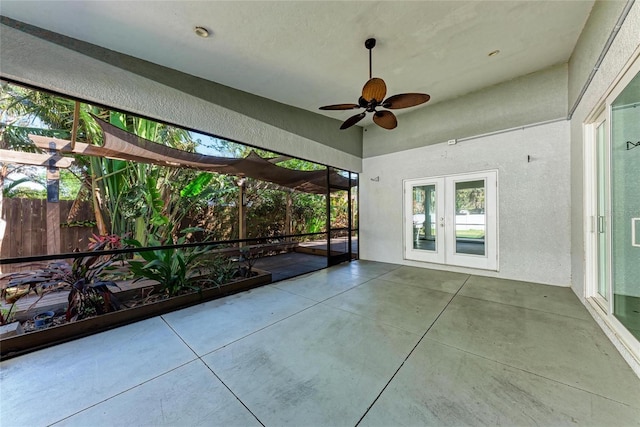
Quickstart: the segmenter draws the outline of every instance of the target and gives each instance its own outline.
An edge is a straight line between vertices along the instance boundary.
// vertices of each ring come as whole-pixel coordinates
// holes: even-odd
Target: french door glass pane
[[[434,185],[413,186],[413,248],[423,250],[432,251],[436,251],[436,235],[437,231],[436,222],[436,186]]]
[[[476,180],[474,181],[460,181],[455,183],[455,221],[456,253],[478,255],[485,255],[486,212],[485,209],[485,180]]]
[[[636,146],[640,132],[640,90],[640,74],[637,74],[611,105],[611,169],[610,176],[611,198],[611,273],[613,290],[614,316],[634,335],[640,340],[640,244],[637,229],[640,225],[640,189],[638,185],[640,174],[640,146]]]

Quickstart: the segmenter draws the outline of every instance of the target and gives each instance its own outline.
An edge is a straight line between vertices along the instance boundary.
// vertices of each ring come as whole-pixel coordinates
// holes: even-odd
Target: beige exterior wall
[[[360,256],[364,259],[473,274],[569,287],[571,280],[570,234],[571,230],[570,219],[569,122],[561,119],[555,122],[462,141],[454,145],[442,143],[364,159],[361,178],[360,213]],[[403,180],[483,171],[498,170],[498,272],[456,267],[407,260],[403,259]]]
[[[569,61],[568,65],[569,69],[568,107],[572,108],[577,101],[578,97],[601,53],[609,36],[621,14],[626,4],[626,1],[596,1]]]
[[[452,139],[464,138],[495,131],[566,117],[567,113],[567,64],[561,64],[556,66],[475,92],[459,98],[429,105],[398,117],[399,127],[390,132],[373,125],[366,128],[363,137],[363,154],[365,158],[440,143]]]

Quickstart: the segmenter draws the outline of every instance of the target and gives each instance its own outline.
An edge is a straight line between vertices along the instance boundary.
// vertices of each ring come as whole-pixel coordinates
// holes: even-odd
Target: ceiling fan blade
[[[396,128],[397,124],[397,120],[395,116],[392,112],[388,111],[377,111],[374,113],[373,120],[374,122],[381,127],[390,130]]]
[[[349,118],[341,125],[340,129],[343,130],[348,128],[354,125],[365,117],[366,114],[367,113],[363,112],[361,113],[353,116]]]
[[[380,78],[372,78],[363,86],[362,96],[368,103],[375,99],[379,104],[385,98],[387,89],[384,81]]]
[[[430,100],[430,95],[426,94],[418,93],[406,93],[392,96],[386,99],[381,105],[385,108],[394,109],[398,109],[412,107],[426,102]]]
[[[360,105],[356,104],[334,104],[336,105],[331,105],[325,106],[318,108],[321,110],[346,110],[360,108]]]

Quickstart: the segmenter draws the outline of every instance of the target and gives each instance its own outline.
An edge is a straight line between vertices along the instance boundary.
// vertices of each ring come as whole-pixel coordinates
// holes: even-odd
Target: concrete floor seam
[[[380,275],[376,279],[395,284],[399,284],[413,287],[422,289],[426,289],[450,294],[455,295],[461,290],[463,285],[473,276],[468,274],[463,283],[455,292],[450,292],[445,290],[439,289],[428,288],[423,285],[417,285],[413,283],[408,283],[399,279],[395,279],[391,280],[387,278],[384,278],[384,275]]]
[[[200,358],[200,357],[197,353],[183,338],[168,322],[165,318],[164,315],[161,315],[160,318],[175,335],[184,343],[187,348],[192,351],[196,358]]]
[[[167,321],[164,316],[160,316],[165,323],[192,352],[193,352],[197,359],[193,360],[199,360],[220,382],[236,399],[239,403],[244,406],[258,422],[263,426],[265,426],[258,417],[250,409],[230,388],[214,371],[202,358],[206,355],[232,344],[232,343],[227,344],[200,357],[195,351],[180,335]],[[241,339],[245,338],[245,336],[233,342],[239,341]],[[175,369],[165,372],[163,375],[174,370]],[[258,332],[257,330],[253,333]],[[194,362],[192,361],[187,363]],[[295,313],[294,315],[299,313]],[[267,327],[272,325],[268,325]]]
[[[285,320],[286,320],[303,312],[317,306],[321,304],[320,302],[316,302],[316,303],[309,306],[297,312],[287,316],[274,322],[264,326],[250,333],[221,346],[198,357],[201,358],[209,355],[226,347],[242,340],[264,330]],[[314,301],[308,298],[307,299]]]
[[[143,385],[155,380],[176,370],[189,364],[199,360],[196,354],[196,358],[186,362],[155,376],[133,386],[112,395],[100,401],[83,408],[48,425],[49,426],[54,426],[87,410],[97,406],[110,400],[116,397],[133,390]]]
[[[231,389],[215,372],[212,368],[201,359],[202,362],[207,368],[221,383],[237,400],[263,427],[265,427],[265,425],[257,416]]]
[[[457,295],[464,286],[471,276],[469,275],[465,280],[458,290],[448,302],[418,341],[411,350],[387,382],[371,404],[365,411],[364,413],[357,422],[354,427],[358,426],[366,416],[379,399],[384,392],[413,353],[420,344],[431,329],[446,310]]]
[[[543,310],[535,308],[529,307],[524,307],[520,305],[516,305],[503,302],[485,299],[478,297],[469,296],[465,295],[458,295],[461,297],[472,299],[478,301],[491,303],[498,304],[509,307],[513,307],[521,309],[529,310],[537,312],[565,317],[573,320],[577,320],[585,322],[589,322],[590,319],[586,319],[578,317],[571,316],[555,312]]]
[[[363,315],[364,314],[354,312],[340,307],[334,307],[323,302],[319,303],[326,307],[337,310],[341,311],[348,314],[357,316],[364,319],[373,321],[376,323],[401,331],[414,335],[418,335],[418,333],[400,327],[392,324],[377,320],[375,318]]]
[[[439,344],[476,357],[516,370],[562,385],[587,393],[591,395],[600,397],[610,401],[630,407],[640,409],[640,405],[636,406],[632,406],[627,403],[614,399],[610,397],[587,390],[583,388],[577,387],[574,385],[563,382],[556,379],[545,376],[504,362],[490,358],[484,355],[478,354],[465,349],[460,348],[450,344],[442,342],[432,338],[426,337],[427,340],[432,341]]]
[[[360,283],[329,297],[319,301],[297,293],[284,289],[280,288],[274,284],[270,285],[281,291],[304,298],[308,299],[315,302],[315,305],[324,303],[325,302],[340,295],[350,291],[367,283],[373,280],[375,280],[378,278],[367,278],[365,282]],[[363,277],[362,275],[357,277]]]
[[[408,286],[410,287],[433,292],[437,292],[449,294],[453,297],[461,288],[461,287],[455,292],[449,292],[444,290],[434,289],[419,285],[397,281],[393,281],[379,277],[374,280],[378,280],[386,282],[390,284],[397,285]],[[468,278],[464,281],[468,280]]]

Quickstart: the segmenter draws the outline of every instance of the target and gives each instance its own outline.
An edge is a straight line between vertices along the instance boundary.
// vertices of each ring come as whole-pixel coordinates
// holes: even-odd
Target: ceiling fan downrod
[[[374,38],[370,38],[365,41],[365,46],[369,51],[369,79],[373,78],[372,77],[372,49],[375,47],[376,43],[376,39]]]

